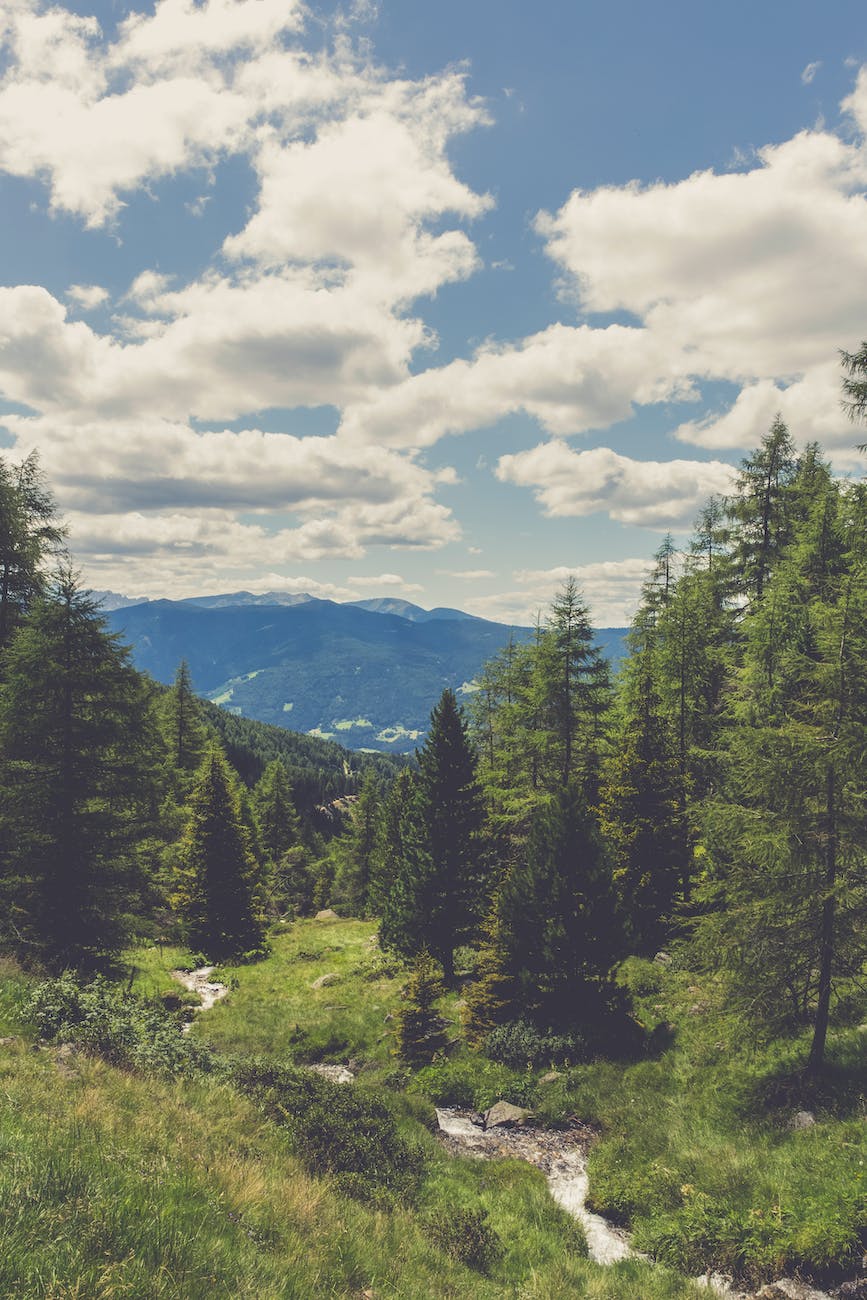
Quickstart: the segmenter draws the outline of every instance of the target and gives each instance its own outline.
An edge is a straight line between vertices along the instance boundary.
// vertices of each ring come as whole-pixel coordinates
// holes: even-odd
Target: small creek
[[[201,997],[201,1006],[192,1009],[197,1012],[210,1009],[217,1001],[226,996],[229,990],[227,986],[209,979],[215,968],[212,964],[190,971],[174,970],[171,976],[187,989]],[[182,1032],[188,1033],[191,1027],[192,1021],[187,1021],[182,1028]]]
[[[519,1158],[537,1166],[545,1173],[552,1196],[561,1206],[581,1222],[585,1232],[590,1258],[598,1264],[610,1264],[636,1254],[623,1231],[587,1209],[588,1179],[586,1167],[586,1152],[591,1136],[590,1131],[579,1126],[563,1131],[546,1130],[527,1126],[508,1128],[501,1126],[485,1129],[467,1113],[447,1108],[438,1108],[436,1113],[440,1129],[461,1152],[483,1158]]]

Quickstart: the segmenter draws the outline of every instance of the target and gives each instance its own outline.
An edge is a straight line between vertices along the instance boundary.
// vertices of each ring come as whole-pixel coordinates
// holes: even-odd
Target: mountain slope
[[[480,667],[514,635],[518,640],[531,636],[531,629],[517,629],[475,618],[433,618],[423,621],[317,599],[293,605],[240,605],[209,608],[188,602],[155,601],[109,612],[106,619],[132,644],[135,664],[162,682],[172,681],[179,660],[187,659],[197,691],[241,716],[337,740],[349,747],[396,753],[414,750],[427,729],[430,711],[445,686],[467,694]]]

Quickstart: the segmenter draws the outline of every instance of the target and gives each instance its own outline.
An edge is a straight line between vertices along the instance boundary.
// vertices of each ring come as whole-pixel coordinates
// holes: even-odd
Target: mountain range
[[[532,635],[532,629],[495,623],[452,609],[426,609],[392,597],[341,603],[300,594],[238,592],[178,600],[142,600],[136,603],[112,593],[96,593],[108,622],[131,646],[135,664],[160,682],[172,682],[180,659],[187,659],[197,692],[232,713],[343,743],[347,748],[395,753],[411,752],[424,738],[432,708],[447,685],[465,699],[475,691],[474,678],[484,664],[512,638],[521,641]],[[613,661],[621,658],[626,628],[598,630],[597,641]]]

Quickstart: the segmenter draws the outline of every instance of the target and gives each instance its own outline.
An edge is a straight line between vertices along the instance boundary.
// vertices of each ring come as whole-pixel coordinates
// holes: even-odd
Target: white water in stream
[[[197,1012],[210,1009],[217,1001],[226,996],[229,991],[227,985],[208,980],[216,966],[210,965],[190,971],[176,970],[172,972],[173,977],[187,989],[201,997],[201,1006],[193,1009]],[[183,1025],[182,1032],[189,1032],[192,1022],[188,1021]]]
[[[523,1159],[538,1166],[545,1172],[551,1193],[556,1202],[581,1222],[587,1241],[589,1256],[594,1262],[607,1265],[636,1254],[631,1247],[624,1233],[587,1209],[588,1181],[585,1155],[580,1147],[574,1146],[551,1150],[551,1135],[527,1128],[505,1128],[500,1126],[485,1130],[467,1116],[450,1110],[437,1108],[439,1129],[454,1140],[469,1154],[483,1158],[508,1157]]]

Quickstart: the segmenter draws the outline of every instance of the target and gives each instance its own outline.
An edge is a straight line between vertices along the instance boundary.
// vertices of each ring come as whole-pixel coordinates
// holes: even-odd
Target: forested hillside
[[[322,1251],[342,1214],[352,1226],[357,1271],[308,1294],[374,1294],[384,1294],[669,1296],[695,1294],[686,1278],[719,1269],[750,1289],[788,1272],[854,1297],[867,1236],[863,1130],[867,1003],[867,485],[835,477],[815,444],[798,453],[779,419],[741,466],[732,496],[707,502],[688,549],[661,544],[629,634],[629,655],[616,677],[596,642],[587,605],[569,578],[530,639],[510,641],[486,662],[466,708],[444,688],[414,765],[357,755],[228,715],[197,700],[185,662],[167,690],[143,677],[83,591],[63,552],[62,530],[36,462],[0,463],[0,896],[6,1018],[14,1039],[72,1044],[92,1088],[125,1088],[129,1106],[146,1107],[138,1080],[176,1076],[220,1106],[222,1142],[255,1112],[256,1140],[240,1159],[262,1161],[271,1187],[285,1149],[317,1186],[327,1221],[292,1221]],[[587,1261],[580,1231],[552,1212],[539,1184],[467,1171],[430,1138],[431,1102],[471,1115],[503,1099],[559,1141],[576,1119],[589,1123],[591,1204],[634,1234],[636,1247],[675,1273],[633,1259],[608,1270]],[[74,1293],[76,1268],[93,1281],[93,1260],[79,1241],[57,1268],[59,1291],[34,1283],[21,1242],[33,1234],[34,1183],[25,1178],[5,1193],[17,1216],[7,1295],[26,1273],[33,1296]],[[187,965],[220,962],[227,999],[182,1039],[168,962]],[[255,1171],[247,1171],[246,1236],[221,1263],[224,1279],[258,1268],[281,1233],[264,1214]],[[402,1222],[412,1244],[404,1275],[378,1268],[363,1240],[375,1210],[380,1235]],[[193,1247],[198,1227],[183,1220],[173,1250],[191,1272],[164,1295],[205,1296],[210,1265]],[[64,1147],[65,1179],[95,1180],[89,1140]],[[134,1215],[104,1247],[121,1277]],[[341,1088],[305,1069],[339,1063],[356,1082]],[[439,1291],[426,1249],[440,1253],[455,1289]],[[12,1044],[11,1088],[25,1091],[26,1055]],[[242,1294],[297,1294],[266,1281]],[[107,1082],[106,1068],[128,1069],[129,1083]],[[147,1294],[128,1272],[126,1295]]]

